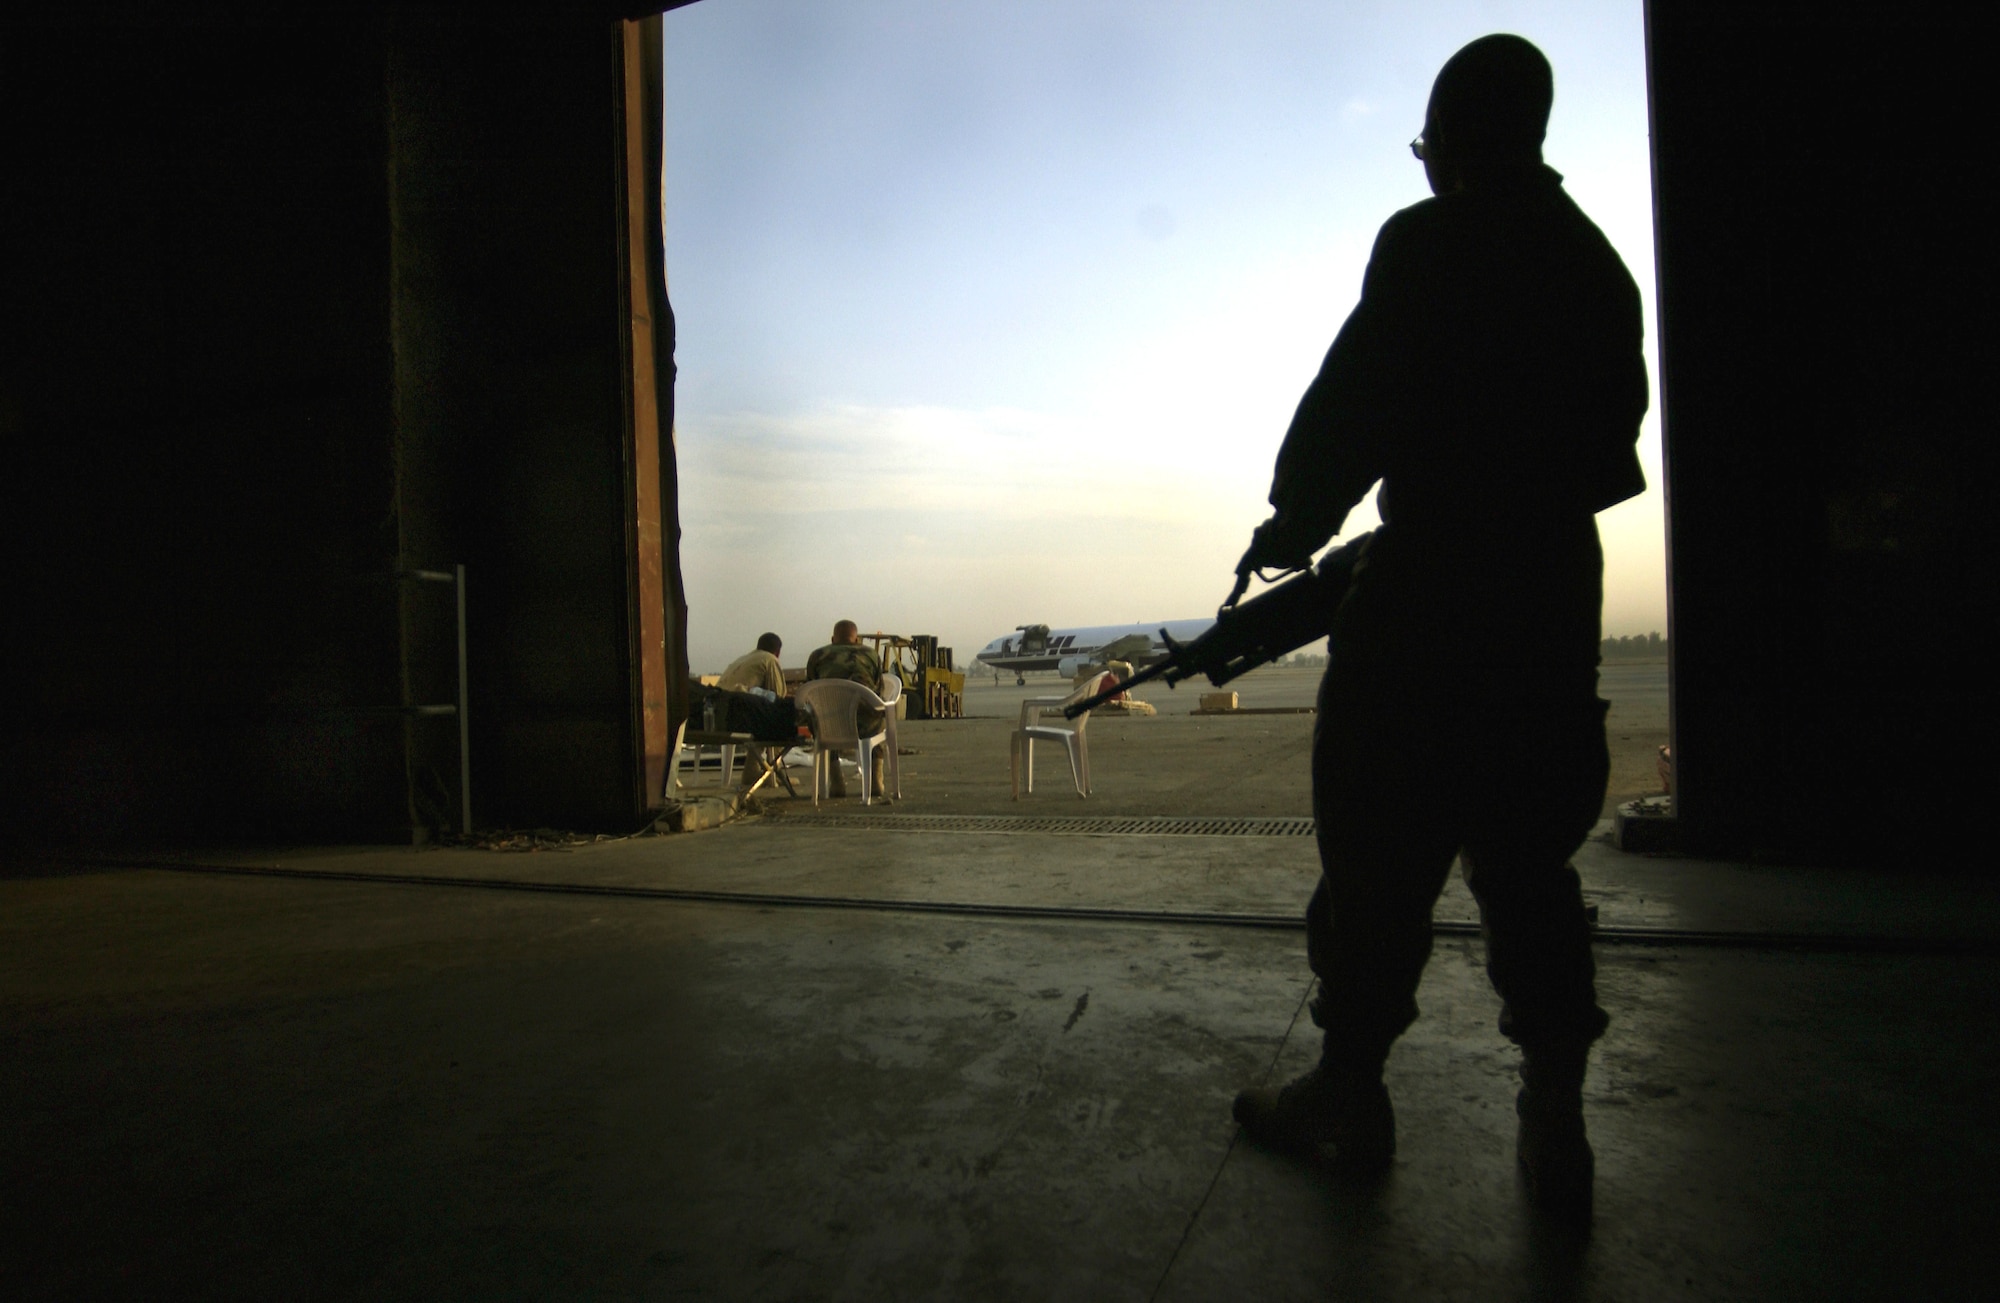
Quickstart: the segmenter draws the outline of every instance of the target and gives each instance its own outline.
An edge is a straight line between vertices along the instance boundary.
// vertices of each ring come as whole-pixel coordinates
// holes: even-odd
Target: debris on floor
[[[646,828],[632,834],[592,834],[545,828],[529,830],[498,830],[441,836],[435,844],[465,849],[521,853],[548,851],[564,851],[574,847],[612,841],[621,841],[633,836],[649,835],[653,827],[650,823]]]

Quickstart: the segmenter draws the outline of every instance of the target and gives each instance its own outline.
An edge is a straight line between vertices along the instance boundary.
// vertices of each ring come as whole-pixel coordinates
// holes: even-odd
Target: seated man
[[[882,687],[881,665],[874,651],[861,645],[857,623],[844,619],[834,626],[831,642],[810,654],[806,668],[806,679],[846,679],[858,682],[879,694]],[[880,731],[885,723],[883,711],[864,707],[858,714],[858,727],[863,737]],[[887,753],[879,747],[874,751],[870,787],[871,798],[883,796],[883,776]],[[839,799],[846,795],[844,778],[837,762],[833,765],[828,794]]]
[[[778,658],[782,645],[779,635],[768,631],[758,638],[755,649],[732,662],[720,677],[717,686],[727,691],[750,692],[759,689],[769,693],[773,700],[787,696],[787,687]]]
[[[768,631],[759,637],[755,649],[732,662],[719,678],[715,689],[724,708],[719,724],[728,731],[747,732],[761,742],[790,744],[797,740],[796,704],[790,700],[778,656],[783,646],[777,634]],[[755,774],[746,774],[746,781],[754,781]]]

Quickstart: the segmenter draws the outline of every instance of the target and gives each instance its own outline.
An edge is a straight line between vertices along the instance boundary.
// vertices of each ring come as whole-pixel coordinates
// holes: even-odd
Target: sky
[[[1293,409],[1356,297],[1376,230],[1393,212],[1430,194],[1410,149],[1438,66],[1471,38],[1507,30],[1536,41],[1554,65],[1557,92],[1544,155],[1624,258],[1645,298],[1649,374],[1658,377],[1642,11],[1639,1],[1369,0],[703,0],[665,15],[667,273],[678,329],[676,434],[691,669],[713,673],[771,629],[796,665],[845,617],[869,630],[938,635],[961,659],[1013,627],[1155,621],[1213,614],[1253,527],[1267,515],[1271,467]],[[1664,533],[1657,410],[1641,430],[1649,492],[1604,513],[1607,636],[1665,630]],[[1376,523],[1365,503],[1342,536]]]

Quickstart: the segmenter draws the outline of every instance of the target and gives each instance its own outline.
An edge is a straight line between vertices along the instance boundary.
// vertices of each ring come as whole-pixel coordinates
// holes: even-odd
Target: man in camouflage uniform
[[[806,680],[845,679],[860,683],[879,694],[882,688],[881,665],[875,653],[861,644],[857,624],[844,618],[834,625],[831,643],[814,651],[808,658],[805,674]],[[862,735],[867,736],[880,730],[885,722],[883,711],[865,707],[859,711],[857,722]],[[886,752],[878,746],[873,753],[871,797],[882,798]],[[839,763],[834,763],[829,783],[829,795],[842,799],[846,794],[844,779]]]

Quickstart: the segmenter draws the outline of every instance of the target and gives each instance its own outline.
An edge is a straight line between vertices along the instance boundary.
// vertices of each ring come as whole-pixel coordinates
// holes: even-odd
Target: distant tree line
[[[1605,661],[1624,660],[1665,659],[1670,642],[1657,631],[1642,635],[1631,635],[1603,639],[1600,645],[1600,658]],[[1325,667],[1328,657],[1322,652],[1299,652],[1279,659],[1279,664],[1297,667]]]
[[[1600,657],[1604,660],[1635,659],[1663,659],[1667,653],[1669,643],[1657,630],[1644,635],[1632,635],[1603,639],[1600,646]]]

